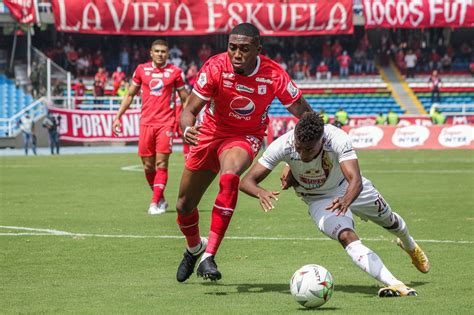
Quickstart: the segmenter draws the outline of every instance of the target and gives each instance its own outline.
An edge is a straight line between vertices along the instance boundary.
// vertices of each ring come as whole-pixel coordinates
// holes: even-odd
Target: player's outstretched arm
[[[300,98],[287,108],[289,112],[295,116],[295,117],[300,118],[305,112],[314,110],[311,107],[307,102],[303,96],[300,97]]]
[[[362,190],[362,180],[360,172],[359,164],[357,159],[353,159],[351,160],[347,160],[340,163],[340,166],[345,178],[348,181],[349,185],[346,192],[343,197],[339,198],[335,198],[331,203],[326,209],[332,211],[336,211],[338,215],[344,215],[347,211],[352,203],[359,195]]]
[[[279,191],[269,191],[257,185],[266,178],[272,171],[263,166],[259,163],[256,163],[248,172],[240,182],[239,189],[243,192],[253,197],[258,198],[262,209],[266,212],[275,208],[274,207],[272,200],[278,200],[277,196],[279,195]]]
[[[115,116],[113,124],[113,131],[116,136],[121,132],[121,125],[120,121],[122,116],[130,106],[132,102],[134,97],[138,92],[140,88],[139,86],[132,84],[131,84],[128,92],[123,98],[119,109]]]
[[[183,132],[183,137],[185,142],[192,145],[196,145],[199,139],[198,136],[198,132],[199,126],[195,126],[196,118],[206,103],[206,101],[200,98],[194,93],[190,93],[185,104],[180,120],[180,126]]]

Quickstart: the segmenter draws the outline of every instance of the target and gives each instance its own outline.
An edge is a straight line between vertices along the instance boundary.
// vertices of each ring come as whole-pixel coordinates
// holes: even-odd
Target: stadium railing
[[[35,121],[39,120],[42,117],[46,114],[47,108],[47,100],[43,97],[42,97],[12,116],[7,118],[0,118],[0,137],[13,137],[17,136],[20,132],[20,128],[19,127],[18,122],[23,115],[28,112]]]
[[[51,105],[60,108],[68,109],[91,110],[118,110],[121,104],[122,98],[117,96],[113,97],[111,96],[95,97],[91,96],[77,97],[71,97],[71,98],[60,96],[51,97]],[[130,109],[141,109],[141,97],[135,97],[132,102]]]

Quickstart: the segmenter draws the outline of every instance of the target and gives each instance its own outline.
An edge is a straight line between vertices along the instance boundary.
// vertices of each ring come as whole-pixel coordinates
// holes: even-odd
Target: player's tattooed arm
[[[300,98],[291,105],[288,107],[288,111],[296,117],[299,118],[306,112],[309,111],[313,111],[313,110],[309,104],[307,102],[303,96],[300,97]]]

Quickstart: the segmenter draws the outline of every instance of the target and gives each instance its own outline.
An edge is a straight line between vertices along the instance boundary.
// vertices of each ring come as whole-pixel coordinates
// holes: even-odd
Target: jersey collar
[[[261,57],[257,56],[257,62],[256,66],[254,70],[251,74],[248,75],[248,77],[250,77],[254,75],[259,71],[260,64],[261,60],[260,62],[260,58]]]

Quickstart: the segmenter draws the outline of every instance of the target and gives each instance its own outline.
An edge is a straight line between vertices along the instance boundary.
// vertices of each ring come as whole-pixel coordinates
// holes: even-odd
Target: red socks
[[[145,176],[148,183],[151,189],[153,190],[154,181],[156,176],[156,171],[154,170],[151,172],[146,172],[145,170]]]
[[[196,207],[192,212],[186,215],[180,214],[178,211],[177,222],[181,231],[185,237],[187,242],[188,248],[194,247],[200,244],[201,240],[199,230],[199,213]]]
[[[238,175],[232,174],[223,174],[220,178],[220,189],[215,202],[212,212],[212,216],[208,244],[205,252],[214,255],[216,253],[227,229],[236,206],[238,194],[238,188],[240,179]]]
[[[165,168],[157,168],[156,173],[153,184],[153,194],[152,203],[157,203],[162,199],[164,198],[164,190],[166,186],[168,178],[168,170]]]

